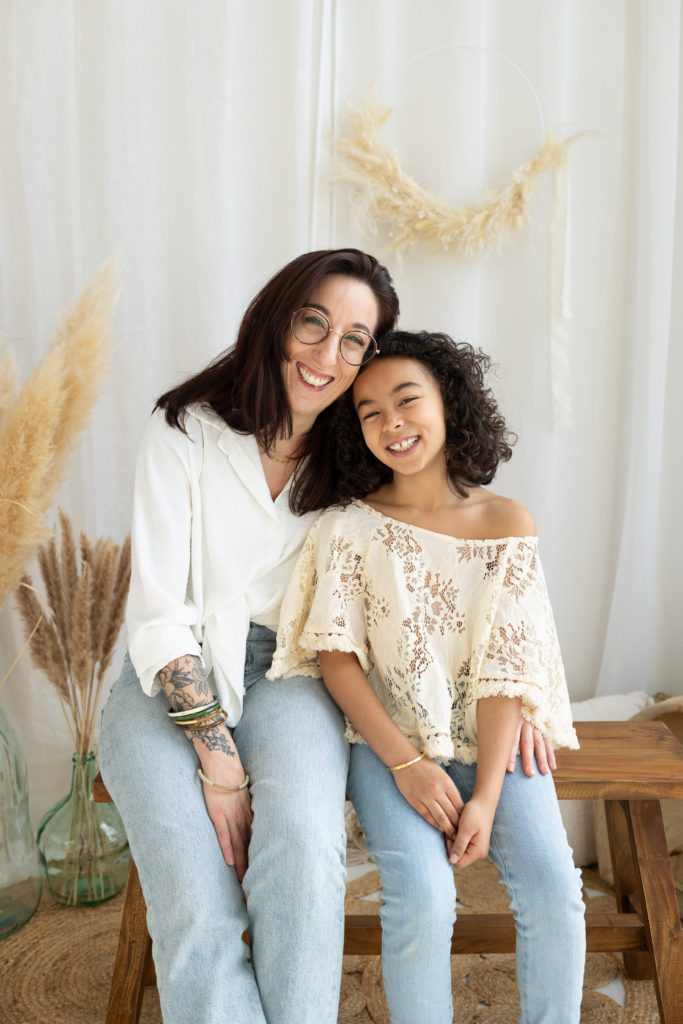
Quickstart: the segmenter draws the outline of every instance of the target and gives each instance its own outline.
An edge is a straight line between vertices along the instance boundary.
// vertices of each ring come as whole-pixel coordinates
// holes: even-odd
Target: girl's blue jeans
[[[450,949],[456,898],[454,874],[446,853],[444,836],[433,828],[406,802],[385,766],[367,746],[354,743],[351,750],[348,790],[366,835],[368,847],[375,855],[382,882],[383,975],[392,1024],[452,1024]],[[516,772],[506,776],[494,821],[489,854],[509,892],[516,923],[516,964],[522,1024],[579,1024],[585,954],[584,906],[581,894],[580,872],[574,867],[551,775],[524,776],[519,757]],[[466,802],[472,794],[477,768],[453,762],[446,769]]]
[[[343,718],[319,679],[298,678],[274,683],[264,678],[274,651],[275,635],[264,627],[251,625],[246,649],[244,713],[233,733],[245,770],[249,773],[254,818],[244,890],[248,893],[248,906],[233,868],[226,866],[204,802],[194,749],[167,716],[168,704],[162,693],[151,699],[144,694],[128,657],[103,711],[99,758],[103,778],[122,816],[144,893],[164,1023],[171,1024],[334,1024],[337,1019],[342,952],[345,869],[344,801],[349,751],[343,736]],[[247,927],[251,937],[251,952],[241,939]]]

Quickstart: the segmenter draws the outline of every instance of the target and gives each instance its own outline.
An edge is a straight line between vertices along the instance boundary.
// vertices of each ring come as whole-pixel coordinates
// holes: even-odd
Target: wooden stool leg
[[[152,943],[146,926],[146,908],[135,862],[131,862],[127,886],[116,957],[112,977],[105,1024],[138,1024],[146,979],[153,970],[151,954]]]
[[[633,853],[630,840],[630,831],[625,806],[622,802],[614,800],[605,800],[605,809],[617,907],[620,913],[629,913],[632,909],[629,895],[638,892],[639,886],[633,861]],[[623,955],[625,968],[630,978],[641,980],[652,979],[654,974],[652,960],[648,952],[625,951]]]
[[[683,935],[659,800],[634,800],[628,802],[625,809],[629,828],[630,838],[647,940],[654,966],[654,981],[662,1024],[683,1024]]]

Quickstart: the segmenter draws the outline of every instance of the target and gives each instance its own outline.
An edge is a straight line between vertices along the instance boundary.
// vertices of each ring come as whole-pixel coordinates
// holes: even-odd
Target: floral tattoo
[[[212,697],[199,656],[186,655],[173,661],[158,673],[158,677],[166,696],[174,711],[182,711],[189,710],[201,703],[207,703]],[[210,751],[220,751],[233,758],[237,755],[229,729],[221,724],[209,728],[184,733],[190,743],[197,742]]]
[[[203,699],[209,699],[211,695],[203,668],[199,657],[187,655],[173,661],[157,674],[166,695],[174,711],[181,711],[188,710],[197,705],[196,695]]]

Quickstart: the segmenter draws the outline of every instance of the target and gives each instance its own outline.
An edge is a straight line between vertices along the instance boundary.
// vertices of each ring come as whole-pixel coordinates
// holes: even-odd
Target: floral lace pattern
[[[535,537],[471,541],[448,537],[392,519],[357,501],[342,509],[329,509],[312,526],[282,605],[276,654],[269,675],[273,678],[301,675],[320,676],[319,650],[354,652],[382,702],[401,729],[432,758],[476,762],[476,704],[480,698],[499,695],[522,698],[522,714],[548,736],[555,746],[577,747],[557,636]],[[362,738],[348,724],[346,737],[357,742]]]

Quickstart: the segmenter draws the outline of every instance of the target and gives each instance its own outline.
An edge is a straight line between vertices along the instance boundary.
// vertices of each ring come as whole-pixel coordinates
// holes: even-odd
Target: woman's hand
[[[234,866],[238,879],[241,883],[248,867],[248,849],[251,836],[251,826],[253,817],[249,792],[248,788],[230,793],[225,793],[206,784],[202,783],[207,810],[216,832],[223,856],[228,865]],[[223,786],[232,787],[240,785],[246,778],[238,757],[235,764],[223,757],[220,761],[218,755],[202,758],[202,771],[211,781]]]
[[[222,792],[203,782],[203,791],[208,813],[214,826],[222,853],[227,864],[234,867],[240,883],[247,869],[252,817],[250,796],[247,788],[228,793]],[[230,731],[223,721],[208,728],[187,730],[184,737],[193,745],[205,776],[217,785],[232,788],[239,786],[245,780],[245,774]],[[195,655],[185,655],[172,661],[157,674],[170,706],[176,711],[186,711],[206,704],[213,699],[200,658]]]
[[[515,770],[517,754],[521,752],[523,772],[528,776],[534,776],[536,762],[540,772],[546,774],[557,767],[555,757],[550,741],[538,728],[533,727],[527,720],[520,718],[507,767],[507,771],[511,773]]]
[[[431,826],[445,833],[447,837],[454,838],[459,825],[460,815],[464,805],[458,789],[450,777],[436,762],[424,758],[414,764],[393,773],[394,780],[400,792],[408,802]]]
[[[460,820],[455,838],[447,837],[446,842],[449,861],[459,867],[465,867],[477,860],[485,858],[488,853],[492,826],[495,813],[495,806],[474,797],[465,805],[460,816]]]

